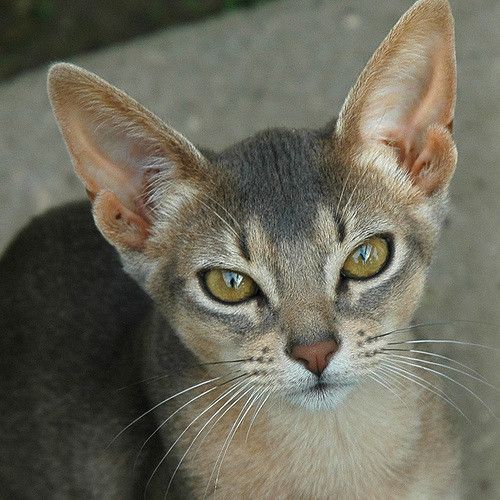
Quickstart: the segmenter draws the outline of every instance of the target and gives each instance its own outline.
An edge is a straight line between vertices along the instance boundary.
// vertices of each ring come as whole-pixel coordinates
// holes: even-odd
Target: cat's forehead
[[[276,238],[283,239],[294,238],[310,231],[320,205],[324,205],[329,196],[327,192],[328,187],[320,166],[321,145],[319,135],[309,131],[268,130],[232,147],[221,154],[217,162],[224,172],[221,184],[221,195],[241,219],[256,221]]]
[[[388,191],[387,185],[379,179],[366,174],[366,170],[355,164],[346,165],[338,159],[331,145],[330,130],[315,131],[274,129],[263,132],[226,150],[216,158],[214,167],[217,171],[218,189],[214,195],[235,218],[248,227],[255,226],[267,233],[272,241],[317,240],[319,235],[324,238],[333,233],[337,240],[343,240],[347,229],[359,233],[367,231],[381,219],[390,218],[385,201],[397,193]]]

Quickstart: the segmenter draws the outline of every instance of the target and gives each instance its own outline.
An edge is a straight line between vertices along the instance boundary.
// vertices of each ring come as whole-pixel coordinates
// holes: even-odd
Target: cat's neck
[[[397,396],[370,381],[352,393],[338,408],[327,411],[313,411],[289,405],[281,400],[269,398],[246,435],[254,413],[250,411],[246,420],[242,422],[237,433],[232,438],[221,467],[217,498],[407,498],[425,491],[412,484],[414,471],[419,467],[419,455],[422,451],[424,419],[430,408],[426,406],[419,391],[401,389]],[[188,465],[193,474],[202,474],[199,493],[203,495],[214,463],[219,457],[221,446],[240,414],[239,407],[228,413],[211,432],[203,444],[203,452]]]
[[[288,481],[296,481],[297,492],[309,492],[318,487],[317,494],[321,496],[321,485],[330,492],[333,487],[346,493],[350,491],[358,497],[364,488],[359,482],[359,477],[364,477],[364,485],[370,488],[366,491],[373,491],[372,477],[374,482],[390,484],[396,486],[398,477],[417,448],[416,444],[421,436],[421,414],[418,391],[401,389],[397,396],[371,381],[367,381],[350,394],[338,408],[327,411],[312,411],[277,401],[264,408],[250,434],[249,441],[256,441],[252,453],[258,454],[260,449],[267,456],[262,463],[286,463],[283,474],[289,473]],[[309,467],[318,472],[312,476],[302,472]],[[308,478],[316,484],[304,485]],[[270,459],[275,454],[276,460]]]

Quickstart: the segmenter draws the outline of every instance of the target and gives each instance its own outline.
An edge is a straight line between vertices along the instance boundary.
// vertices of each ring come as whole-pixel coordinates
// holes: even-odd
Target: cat
[[[267,129],[219,153],[197,147],[119,90],[88,71],[66,63],[55,64],[49,71],[48,88],[53,110],[75,167],[90,200],[63,206],[38,217],[13,240],[0,262],[1,381],[0,484],[4,498],[265,498],[340,499],[459,498],[460,490],[459,456],[442,407],[447,397],[425,376],[391,361],[388,343],[412,338],[408,327],[419,301],[447,207],[447,194],[457,157],[452,135],[456,88],[453,17],[447,0],[420,0],[402,17],[372,57],[351,90],[337,118],[319,130]]]

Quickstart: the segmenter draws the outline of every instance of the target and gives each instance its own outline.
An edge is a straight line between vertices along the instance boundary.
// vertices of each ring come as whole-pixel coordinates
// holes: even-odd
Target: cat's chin
[[[293,405],[312,411],[319,411],[332,410],[340,405],[354,388],[353,384],[345,384],[318,383],[286,394],[287,401]]]

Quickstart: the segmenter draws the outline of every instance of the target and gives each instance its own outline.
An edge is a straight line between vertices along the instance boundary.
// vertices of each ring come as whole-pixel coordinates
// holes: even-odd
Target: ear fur
[[[205,161],[200,152],[183,136],[165,125],[156,117],[123,92],[91,73],[71,64],[61,63],[51,67],[48,77],[48,90],[54,113],[71,156],[76,172],[84,184],[93,206],[94,217],[99,228],[112,244],[124,250],[143,250],[152,226],[157,201],[151,196],[153,187],[161,181],[165,183],[195,175]]]
[[[456,71],[454,41],[454,25],[450,7],[447,0],[420,0],[402,17],[376,51],[351,90],[341,110],[335,133],[340,149],[351,159],[367,153],[369,157],[384,156],[397,162],[398,167],[408,175],[413,184],[428,195],[447,187],[456,163],[456,153],[451,134],[456,94]]]

